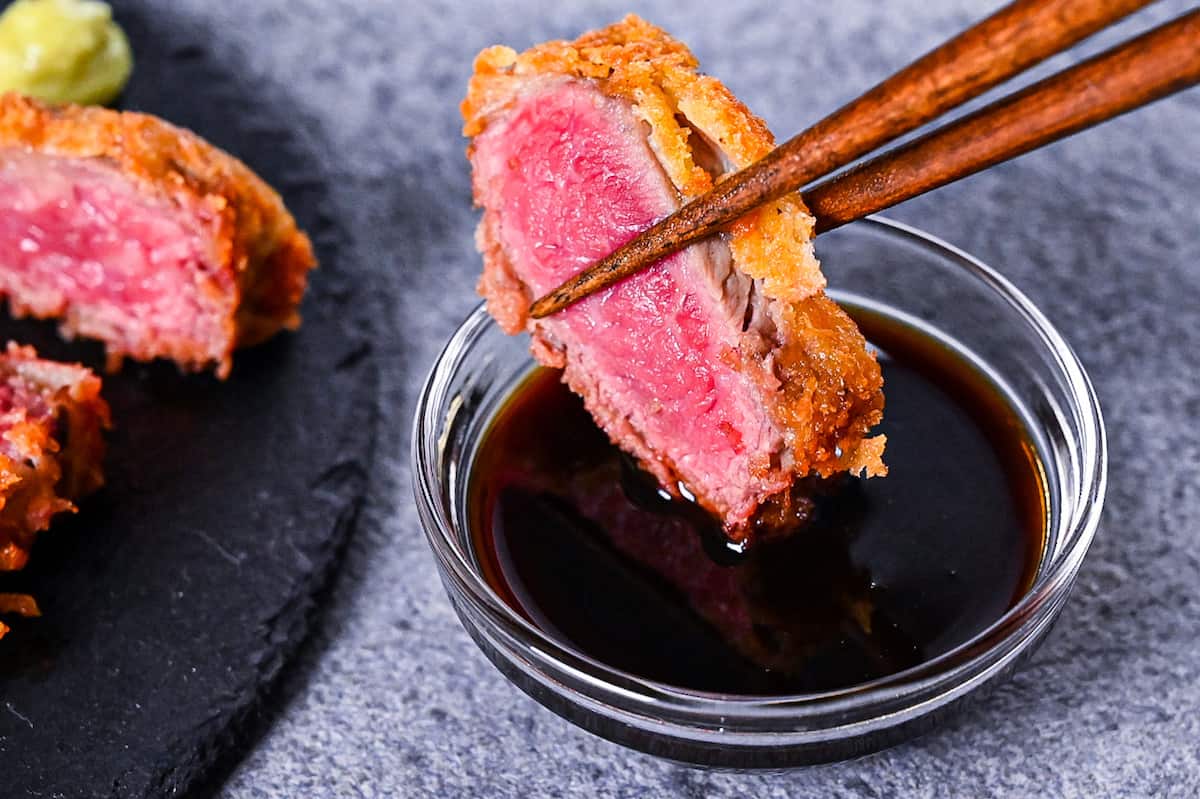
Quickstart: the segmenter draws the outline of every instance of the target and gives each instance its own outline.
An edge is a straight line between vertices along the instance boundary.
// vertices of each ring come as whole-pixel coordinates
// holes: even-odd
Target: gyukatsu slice
[[[191,133],[148,115],[93,107],[51,106],[11,93],[0,97],[0,292],[15,314],[60,319],[62,332],[104,341],[113,368],[126,356],[138,360],[169,358],[188,371],[214,367],[222,378],[229,373],[234,349],[261,341],[300,322],[297,309],[315,260],[309,240],[299,229],[277,193],[239,161]]]
[[[883,475],[883,436],[867,436],[883,412],[881,371],[852,320],[823,293],[825,283],[811,246],[813,220],[798,195],[787,196],[740,219],[725,236],[702,242],[552,317],[536,321],[527,315],[529,303],[734,171],[765,155],[775,144],[767,128],[716,79],[699,74],[691,51],[656,27],[632,16],[571,42],[548,42],[521,53],[494,46],[479,55],[463,108],[476,202],[485,210],[476,237],[485,262],[479,287],[495,320],[510,334],[529,331],[537,360],[564,370],[564,378],[613,441],[631,454],[673,495],[689,495],[722,520],[731,539],[743,540],[758,527],[783,528],[803,503],[793,502],[796,478],[841,472]]]
[[[103,485],[102,461],[105,449],[103,432],[110,424],[109,406],[100,395],[101,379],[83,366],[39,359],[34,349],[9,343],[6,351],[0,354],[0,572],[24,568],[36,534],[47,529],[56,514],[76,511],[75,502]]]

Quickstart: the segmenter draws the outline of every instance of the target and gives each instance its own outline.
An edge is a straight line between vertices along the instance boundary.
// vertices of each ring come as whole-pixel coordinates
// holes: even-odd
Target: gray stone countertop
[[[228,797],[660,795],[731,796],[1197,796],[1200,784],[1200,424],[1200,90],[1174,98],[901,207],[892,212],[993,263],[1035,301],[1067,336],[1089,369],[1106,412],[1111,448],[1110,491],[1102,527],[1060,623],[1030,663],[985,701],[920,740],[857,761],[773,775],[702,772],[662,762],[595,738],[545,710],[510,685],[469,641],[448,604],[415,516],[408,464],[410,417],[419,384],[446,337],[476,302],[472,211],[457,108],[475,51],[497,41],[520,47],[604,24],[633,9],[689,42],[701,60],[781,134],[792,134],[989,10],[992,2],[917,0],[761,3],[614,2],[261,0],[232,4],[188,0],[160,6],[183,36],[194,36],[287,106],[330,155],[331,208],[348,239],[348,252],[383,287],[378,352],[384,365],[382,463],[365,520],[356,532],[312,639],[288,675],[261,737],[220,789]],[[1082,48],[1088,53],[1187,6],[1167,1]]]

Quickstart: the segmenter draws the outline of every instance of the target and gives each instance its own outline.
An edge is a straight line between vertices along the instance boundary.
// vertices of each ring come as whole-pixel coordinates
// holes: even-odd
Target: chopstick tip
[[[551,293],[541,297],[532,303],[529,309],[530,316],[535,319],[542,319],[555,313],[565,307],[569,302],[564,302],[559,292],[551,292]]]

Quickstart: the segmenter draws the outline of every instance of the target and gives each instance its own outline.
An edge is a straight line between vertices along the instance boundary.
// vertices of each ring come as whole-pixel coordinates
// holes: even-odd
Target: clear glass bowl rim
[[[437,408],[447,392],[456,366],[492,322],[480,303],[454,333],[435,362],[419,396],[413,425],[412,460],[415,499],[422,525],[453,599],[466,602],[485,624],[470,634],[484,636],[538,683],[591,711],[666,736],[677,726],[689,740],[708,739],[714,742],[782,745],[847,737],[860,727],[864,730],[903,723],[963,696],[1007,668],[1046,633],[1064,603],[1096,531],[1106,490],[1107,450],[1102,414],[1093,386],[1073,350],[1037,307],[1003,276],[970,254],[914,227],[877,215],[852,223],[930,250],[967,271],[1007,304],[1038,337],[1066,385],[1081,431],[1073,446],[1078,459],[1078,484],[1063,487],[1074,496],[1061,523],[1063,545],[1042,570],[1031,589],[998,620],[959,647],[912,668],[872,681],[828,692],[778,696],[725,695],[677,688],[609,667],[546,635],[505,604],[457,547],[455,525],[442,504]]]

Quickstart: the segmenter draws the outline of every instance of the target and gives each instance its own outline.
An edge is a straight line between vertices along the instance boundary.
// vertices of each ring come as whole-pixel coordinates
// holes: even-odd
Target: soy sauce
[[[473,543],[485,578],[507,603],[544,631],[610,666],[678,687],[731,694],[772,695],[828,690],[857,684],[904,670],[956,647],[995,621],[1029,588],[1040,562],[1045,540],[1046,495],[1038,453],[1019,415],[993,382],[961,355],[927,335],[883,314],[848,308],[878,352],[885,381],[888,478],[866,480],[844,477],[807,484],[816,507],[806,526],[788,538],[758,542],[741,558],[714,556],[708,523],[691,513],[666,513],[632,488],[631,466],[598,428],[555,371],[539,369],[520,386],[494,420],[475,457],[469,489]]]

